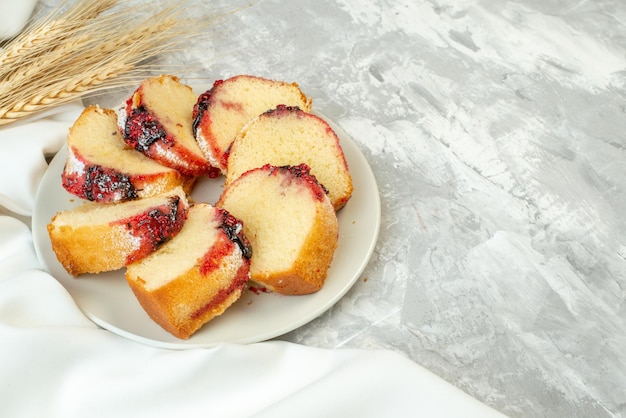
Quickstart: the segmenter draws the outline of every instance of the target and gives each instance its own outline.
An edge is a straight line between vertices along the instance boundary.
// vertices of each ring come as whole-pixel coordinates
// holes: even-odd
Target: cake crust
[[[123,227],[111,227],[107,225],[94,226],[90,228],[78,228],[68,225],[56,227],[55,223],[58,215],[55,216],[47,227],[51,240],[52,248],[59,261],[70,275],[75,276],[86,273],[97,273],[116,270],[124,266],[129,249],[125,248],[128,237]],[[104,255],[102,248],[108,249]],[[95,241],[94,237],[101,237]]]
[[[333,256],[337,246],[337,230],[336,217],[327,211],[319,212],[314,226],[310,232],[309,236],[303,245],[291,269],[280,271],[254,271],[253,280],[280,294],[289,295],[304,295],[314,293],[320,290],[324,285]]]
[[[136,298],[149,317],[168,332],[180,339],[187,339],[209,321],[222,314],[234,303],[240,298],[244,288],[249,279],[249,262],[238,269],[232,284],[226,291],[215,293],[215,284],[202,275],[199,270],[191,270],[162,287],[151,292],[142,285],[140,281],[127,274],[127,281]],[[207,302],[196,300],[192,294],[205,295],[214,293],[213,297]],[[185,304],[183,309],[177,309],[181,303]]]

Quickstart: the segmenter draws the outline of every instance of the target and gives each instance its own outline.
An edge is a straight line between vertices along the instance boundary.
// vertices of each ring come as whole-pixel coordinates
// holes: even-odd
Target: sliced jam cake
[[[298,84],[279,81],[248,75],[239,75],[223,80],[217,80],[211,89],[199,96],[193,111],[193,123],[194,133],[198,143],[206,156],[215,167],[219,167],[221,171],[225,174],[227,164],[226,153],[236,135],[244,126],[249,121],[260,114],[281,104],[298,107],[306,111],[310,110],[312,101],[300,89]]]
[[[102,203],[88,202],[75,208],[58,212],[47,226],[53,250],[61,264],[71,275],[75,276],[85,273],[95,273],[116,270],[143,258],[154,251],[180,231],[186,219],[189,205],[183,188],[179,187],[171,191],[160,195],[118,203]]]
[[[278,293],[292,295],[310,294],[318,291],[324,283],[338,242],[338,223],[335,211],[323,187],[309,172],[309,166],[303,165],[279,167],[268,165],[248,171],[226,187],[216,205],[227,210],[243,222],[245,235],[249,238],[253,251],[250,271],[252,280]]]
[[[221,314],[239,298],[249,279],[250,258],[252,253],[250,245],[244,234],[242,223],[223,209],[219,209],[206,203],[199,203],[190,208],[187,221],[178,235],[148,257],[128,266],[126,273],[127,281],[141,305],[150,317],[163,328],[178,338],[187,339],[207,322]]]
[[[228,167],[226,175],[226,184],[230,183],[248,170],[268,164],[277,166],[307,164],[311,172],[328,191],[330,199],[336,211],[341,209],[351,197],[353,190],[352,180],[344,154],[337,135],[325,120],[318,116],[304,111],[300,108],[281,105],[256,117],[241,130],[234,141],[228,155]]]
[[[194,137],[192,127],[192,113],[197,97],[190,87],[181,83],[177,77],[169,75],[162,75],[144,80],[134,93],[118,108],[118,125],[124,140],[128,145],[164,165],[176,169],[187,176],[203,176],[215,177],[220,173],[219,169],[213,167],[204,155]]]
[[[139,152],[130,148],[124,143],[118,130],[115,111],[92,106],[85,109],[69,130],[67,141],[67,150],[68,154],[62,176],[62,185],[69,192],[82,199],[98,202],[116,202],[157,195],[181,186],[188,190],[193,183],[193,178],[182,175],[179,171],[163,166]]]

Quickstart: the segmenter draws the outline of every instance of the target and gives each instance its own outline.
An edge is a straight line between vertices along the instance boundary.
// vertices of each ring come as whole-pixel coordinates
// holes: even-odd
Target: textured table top
[[[313,98],[313,108],[330,117],[353,138],[371,165],[380,189],[382,216],[380,236],[373,256],[361,279],[339,303],[313,322],[279,339],[325,348],[385,348],[400,352],[488,405],[510,416],[618,416],[626,413],[626,3],[615,0],[584,2],[523,0],[305,1],[260,0],[228,17],[215,31],[174,56],[160,57],[164,66],[175,64],[183,73],[209,81],[243,73],[296,82]],[[218,3],[208,2],[197,12],[212,16]]]

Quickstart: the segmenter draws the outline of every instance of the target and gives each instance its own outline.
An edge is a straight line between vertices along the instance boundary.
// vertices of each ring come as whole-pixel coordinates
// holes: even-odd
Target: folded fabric
[[[100,328],[86,318],[60,283],[41,269],[33,248],[31,232],[28,225],[12,216],[0,216],[0,397],[0,417],[166,417],[192,415],[228,417],[348,417],[456,416],[475,417],[500,416],[495,412],[401,355],[389,351],[348,349],[326,350],[277,341],[240,345],[225,343],[212,348],[175,351],[156,348],[125,339]],[[2,155],[0,189],[4,195],[0,203],[20,214],[31,214],[38,180],[45,169],[44,155],[60,147],[71,121],[58,120],[55,115],[0,131],[0,146],[5,147]],[[68,107],[69,113],[77,116],[78,107]]]
[[[309,417],[327,416],[394,417],[421,415],[430,416],[498,416],[493,411],[404,357],[388,351],[345,350],[323,350],[277,341],[245,345],[223,344],[214,348],[173,351],[146,346],[124,339],[99,328],[85,318],[64,289],[54,278],[34,267],[36,260],[28,238],[28,229],[21,222],[8,217],[0,217],[0,270],[12,272],[3,275],[0,281],[0,355],[3,360],[0,370],[0,415],[10,417],[135,417],[139,416],[166,417],[203,413],[210,416]],[[16,256],[24,267],[23,271],[16,271]]]

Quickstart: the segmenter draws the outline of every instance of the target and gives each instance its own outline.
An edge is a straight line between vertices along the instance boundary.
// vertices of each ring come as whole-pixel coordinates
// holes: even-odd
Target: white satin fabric
[[[275,341],[247,345],[223,344],[213,348],[173,351],[142,345],[98,328],[83,315],[60,283],[41,269],[33,248],[30,227],[24,222],[32,211],[38,182],[46,167],[45,154],[55,151],[63,144],[68,127],[81,110],[81,105],[67,105],[44,117],[0,129],[0,204],[5,208],[0,215],[0,416],[5,417],[170,417],[174,416],[257,417],[459,417],[499,416],[495,412],[399,354],[390,351],[346,349],[328,350]]]

